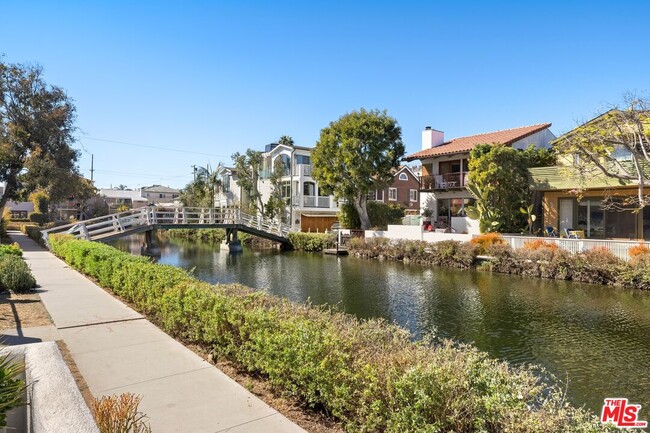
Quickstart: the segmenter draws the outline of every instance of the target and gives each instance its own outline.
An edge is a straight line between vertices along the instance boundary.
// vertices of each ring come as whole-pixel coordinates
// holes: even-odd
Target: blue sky
[[[63,87],[77,105],[81,172],[89,177],[90,155],[94,154],[97,187],[125,184],[132,188],[157,183],[182,188],[192,177],[191,166],[231,162],[230,154],[250,148],[259,149],[283,135],[291,135],[298,145],[314,146],[321,129],[343,114],[361,107],[385,109],[400,122],[408,154],[420,149],[420,132],[427,124],[444,132],[448,138],[550,121],[557,135],[589,118],[606,104],[618,102],[624,90],[649,94],[650,60],[647,54],[647,28],[638,18],[650,16],[650,2],[506,1],[495,2],[281,1],[175,1],[0,1],[0,50],[7,62],[41,64],[48,82]],[[122,144],[117,142],[176,149],[172,151]]]

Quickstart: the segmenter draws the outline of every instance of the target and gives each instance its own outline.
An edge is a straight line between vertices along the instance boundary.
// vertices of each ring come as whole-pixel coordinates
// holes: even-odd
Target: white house
[[[147,199],[150,203],[170,205],[177,205],[180,194],[180,191],[177,189],[165,186],[159,185],[154,185],[150,186],[141,188],[141,196]]]
[[[287,202],[287,211],[284,219],[291,222],[292,229],[306,231],[324,231],[337,221],[338,205],[333,196],[325,193],[320,189],[316,180],[312,178],[311,148],[272,143],[266,146],[263,159],[259,188],[263,201],[267,203],[272,191],[272,187],[270,178],[277,161],[281,161],[283,171],[281,180],[282,184],[282,196]]]
[[[477,224],[465,216],[465,206],[472,204],[475,200],[466,188],[468,180],[468,162],[470,151],[479,144],[503,144],[518,149],[524,149],[530,145],[547,149],[555,136],[550,130],[551,122],[533,125],[445,140],[444,132],[426,127],[422,133],[422,150],[403,158],[407,161],[419,160],[422,166],[422,172],[420,188],[420,209],[430,208],[433,212],[435,226],[441,228],[450,228],[459,233],[471,233],[478,232]]]

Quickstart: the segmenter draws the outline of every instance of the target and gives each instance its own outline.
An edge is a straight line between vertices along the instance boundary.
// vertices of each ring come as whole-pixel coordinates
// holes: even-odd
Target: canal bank
[[[568,397],[574,403],[598,412],[604,397],[610,394],[624,395],[646,407],[650,407],[650,380],[645,363],[650,357],[650,293],[596,285],[528,278],[467,270],[433,268],[398,262],[329,257],[313,254],[247,250],[241,255],[233,256],[209,243],[170,240],[163,241],[160,262],[194,270],[194,276],[206,281],[224,283],[236,282],[299,302],[309,301],[316,305],[328,304],[361,318],[380,317],[405,327],[418,337],[431,334],[472,344],[491,355],[517,365],[530,363],[543,366],[561,380],[568,380]],[[131,239],[115,244],[125,250],[139,251],[138,239]]]

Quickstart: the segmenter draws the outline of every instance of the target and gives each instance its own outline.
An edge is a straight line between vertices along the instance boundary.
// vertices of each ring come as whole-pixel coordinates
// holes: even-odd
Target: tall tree
[[[469,191],[476,197],[477,205],[466,207],[467,214],[471,218],[479,220],[481,232],[495,231],[508,232],[519,232],[524,228],[527,222],[526,215],[521,212],[520,208],[528,209],[531,199],[528,176],[528,168],[532,167],[553,165],[556,157],[552,151],[545,149],[538,149],[531,146],[524,150],[517,150],[501,144],[483,144],[477,146],[470,152],[469,165]]]
[[[278,144],[289,146],[293,146],[294,145],[294,141],[291,136],[283,135],[283,137],[282,135],[278,141]]]
[[[559,138],[554,145],[562,155],[570,158],[581,177],[588,178],[600,174],[626,182],[638,183],[636,198],[625,205],[641,208],[650,204],[650,195],[646,194],[645,187],[650,177],[650,100],[639,97],[633,94],[626,94],[623,99],[622,107],[616,106]]]
[[[223,181],[222,179],[225,168],[221,162],[213,169],[209,163],[204,167],[195,166],[195,175],[193,180],[181,191],[180,198],[181,202],[186,206],[199,207],[215,207],[215,194],[222,189]]]
[[[45,189],[53,202],[71,194],[81,180],[76,165],[79,153],[70,146],[74,143],[74,132],[75,108],[72,102],[61,88],[49,85],[44,81],[42,68],[4,63],[0,57],[0,181],[5,182],[5,191],[0,200],[0,213],[4,208],[7,201],[24,197],[37,188]]]
[[[320,137],[312,154],[313,168],[312,176],[319,182],[319,187],[332,192],[337,198],[344,199],[353,204],[359,215],[362,229],[369,229],[371,225],[366,204],[367,193],[372,189],[384,188],[392,178],[391,169],[396,168],[405,151],[401,136],[401,129],[394,118],[390,117],[386,111],[360,109],[344,115],[321,130]]]
[[[264,213],[264,204],[258,186],[259,175],[262,164],[262,152],[247,149],[244,154],[236,153],[231,156],[233,160],[238,178],[237,182],[242,189],[249,197],[252,204],[260,215]]]

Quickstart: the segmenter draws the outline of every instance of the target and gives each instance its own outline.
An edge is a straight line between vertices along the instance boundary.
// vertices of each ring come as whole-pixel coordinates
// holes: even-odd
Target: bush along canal
[[[623,396],[645,408],[650,408],[650,377],[646,363],[650,356],[650,292],[612,287],[503,275],[477,271],[427,267],[396,262],[331,257],[307,253],[247,250],[241,255],[234,256],[212,243],[163,238],[160,262],[193,271],[196,278],[213,283],[238,283],[298,302],[308,301],[315,305],[327,304],[360,318],[382,318],[406,328],[418,339],[432,335],[471,344],[492,356],[516,366],[531,364],[541,366],[567,386],[567,398],[575,405],[599,412],[605,397]],[[119,248],[138,254],[141,240],[134,238],[113,243]]]

